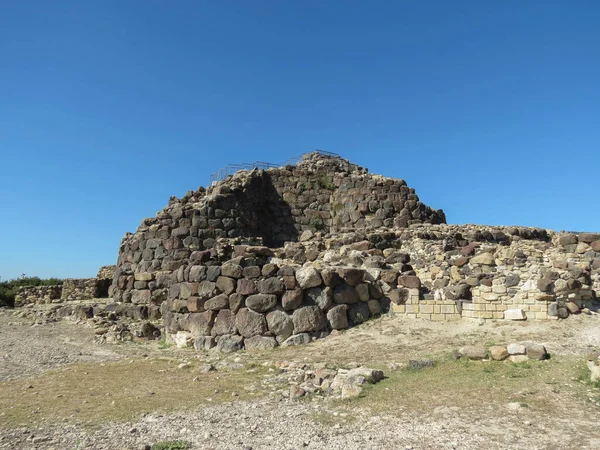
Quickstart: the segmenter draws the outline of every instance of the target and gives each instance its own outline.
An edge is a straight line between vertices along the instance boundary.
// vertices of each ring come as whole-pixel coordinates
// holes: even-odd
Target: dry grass
[[[197,364],[184,369],[178,369],[179,360],[166,359],[145,359],[89,364],[80,364],[49,371],[37,377],[24,380],[0,382],[0,428],[9,428],[43,422],[72,421],[90,425],[112,420],[124,421],[133,419],[147,413],[164,412],[194,408],[209,404],[254,398],[260,394],[248,392],[244,387],[248,381],[257,379],[257,374],[244,371],[199,373]],[[237,397],[232,397],[233,392],[237,393]]]
[[[598,411],[598,407],[590,403],[589,384],[580,382],[577,377],[581,372],[581,362],[573,358],[562,358],[543,361],[533,361],[518,363],[487,361],[483,362],[462,360],[458,361],[442,360],[433,367],[419,370],[405,369],[390,373],[388,378],[379,384],[367,387],[359,398],[345,402],[348,406],[368,408],[374,414],[389,414],[393,415],[413,411],[427,412],[439,407],[458,407],[462,409],[479,408],[484,404],[488,407],[501,407],[509,403],[518,403],[525,407],[531,407],[543,412],[552,413],[575,407],[589,407]]]

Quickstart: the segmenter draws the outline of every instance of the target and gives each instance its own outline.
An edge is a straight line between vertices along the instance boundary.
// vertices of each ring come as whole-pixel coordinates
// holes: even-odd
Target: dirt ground
[[[192,449],[476,449],[600,449],[600,389],[586,382],[585,355],[600,350],[600,316],[574,316],[559,322],[481,323],[474,321],[438,323],[395,317],[384,317],[305,346],[226,355],[164,346],[157,341],[104,345],[95,344],[92,327],[67,321],[34,326],[26,319],[16,317],[11,310],[1,310],[0,315],[0,449],[143,449],[159,443],[184,442]],[[354,362],[384,370],[387,379],[370,387],[359,398],[345,401],[318,397],[288,400],[265,382],[272,374],[275,361],[285,360],[312,363],[326,362],[340,366]],[[552,358],[523,364],[453,361],[452,350],[471,344],[491,345],[530,341],[545,345]],[[431,357],[437,365],[417,371],[405,368],[408,360]],[[210,362],[218,370],[207,373],[200,369]]]

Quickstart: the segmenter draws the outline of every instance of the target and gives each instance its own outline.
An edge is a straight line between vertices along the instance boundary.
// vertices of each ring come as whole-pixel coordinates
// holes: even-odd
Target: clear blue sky
[[[93,277],[100,265],[115,263],[121,237],[167,204],[169,198],[208,183],[210,173],[229,163],[257,160],[280,161],[315,148],[336,152],[374,172],[406,179],[428,206],[445,209],[449,223],[517,224],[572,230],[600,230],[600,3],[596,1],[307,1],[226,1],[12,1],[0,0],[0,275],[4,280],[21,274],[66,277]]]

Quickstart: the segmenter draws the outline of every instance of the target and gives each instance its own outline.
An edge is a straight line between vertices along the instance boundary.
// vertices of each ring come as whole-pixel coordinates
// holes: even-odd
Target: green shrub
[[[324,189],[333,190],[335,190],[336,186],[325,176],[323,176],[319,181],[320,186]]]
[[[310,220],[310,224],[315,231],[321,231],[325,229],[325,225],[322,219],[318,217],[314,217]]]

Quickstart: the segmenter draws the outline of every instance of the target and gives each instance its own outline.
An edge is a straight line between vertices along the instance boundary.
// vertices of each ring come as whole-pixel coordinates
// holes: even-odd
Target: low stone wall
[[[136,275],[139,283],[152,283],[158,286],[170,286],[152,291],[146,289],[133,291],[132,301],[136,303],[149,303],[149,311],[160,307],[167,335],[180,345],[196,343],[196,347],[210,348],[214,346],[223,351],[234,351],[239,349],[266,348],[278,345],[294,345],[309,342],[313,339],[326,336],[332,330],[341,330],[360,323],[389,310],[391,302],[404,303],[410,298],[418,299],[420,282],[416,276],[404,275],[394,270],[384,275],[390,284],[373,279],[366,270],[352,267],[321,268],[274,264],[265,262],[270,250],[264,247],[240,247],[235,249],[238,256],[223,264],[206,265],[198,260],[196,264],[180,268],[173,283],[168,282],[169,276],[149,273]]]
[[[92,278],[88,279],[64,279],[63,284],[61,298],[64,301],[68,301],[92,299],[98,297],[98,283],[96,278]]]
[[[39,304],[58,303],[62,302],[61,297],[62,285],[51,285],[49,286],[27,286],[20,288],[18,293],[15,298],[15,306],[23,306],[29,304]]]

